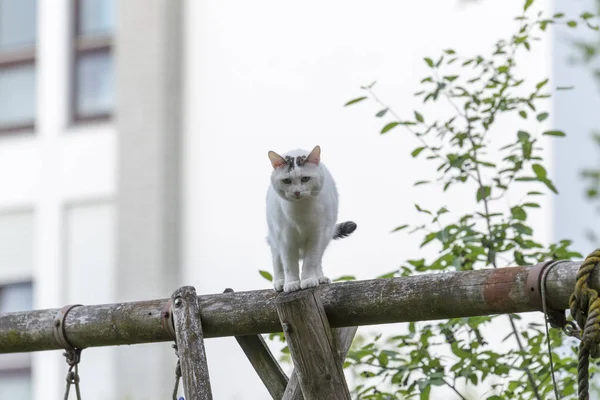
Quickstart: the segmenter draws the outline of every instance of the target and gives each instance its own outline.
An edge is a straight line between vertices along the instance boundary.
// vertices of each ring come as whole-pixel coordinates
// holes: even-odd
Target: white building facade
[[[401,113],[413,113],[417,83],[426,73],[422,59],[449,47],[468,52],[484,52],[499,38],[515,31],[512,18],[522,10],[522,0],[470,3],[429,0],[409,4],[388,0],[361,4],[342,1],[292,3],[269,0],[250,2],[223,0],[0,0],[0,312],[36,308],[58,308],[71,303],[94,304],[168,297],[180,284],[194,285],[199,293],[219,293],[229,286],[237,291],[270,287],[256,271],[270,269],[270,256],[265,241],[264,202],[269,173],[268,150],[282,151],[321,144],[324,161],[335,176],[341,196],[340,219],[354,219],[360,227],[351,238],[333,244],[328,251],[325,268],[332,277],[351,274],[363,280],[394,269],[403,260],[418,254],[418,238],[389,235],[398,224],[415,222],[414,203],[427,201],[427,193],[411,187],[423,165],[410,159],[411,139],[399,132],[381,138],[377,133],[381,127],[371,108],[343,109],[342,104],[359,93],[359,86],[378,79],[381,94]],[[524,76],[551,76],[556,86],[575,85],[575,89],[552,100],[549,124],[572,135],[558,146],[550,148],[551,171],[561,192],[534,219],[541,241],[571,236],[583,252],[593,248],[583,237],[584,228],[590,225],[592,210],[584,201],[578,171],[598,156],[588,139],[600,101],[591,75],[569,65],[566,32],[559,31],[537,46],[524,64]],[[149,400],[169,398],[174,378],[175,357],[169,343],[84,350],[80,370],[83,398],[94,400]],[[0,399],[55,400],[62,398],[67,367],[59,351],[0,356]],[[269,396],[233,338],[206,341],[215,399],[265,400]],[[586,4],[548,0],[535,3],[549,13],[556,9],[579,13]],[[461,202],[457,195],[447,201]]]

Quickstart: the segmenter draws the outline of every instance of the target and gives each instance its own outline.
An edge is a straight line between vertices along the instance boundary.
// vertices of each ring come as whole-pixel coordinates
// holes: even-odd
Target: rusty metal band
[[[66,336],[65,329],[65,321],[66,317],[70,311],[75,308],[83,305],[80,304],[74,304],[72,305],[67,305],[60,309],[55,316],[53,323],[53,330],[56,341],[60,346],[62,348],[68,351],[74,351],[75,349],[68,340]]]
[[[170,298],[163,309],[161,313],[161,327],[167,332],[171,339],[176,340],[176,335],[174,325],[172,309],[172,299]]]
[[[535,265],[529,271],[526,282],[526,291],[529,297],[529,303],[538,310],[544,312],[551,326],[555,328],[564,328],[567,324],[566,315],[565,310],[556,310],[548,308],[548,307],[544,310],[542,291],[542,285],[545,285],[545,276],[546,271],[563,262],[565,260],[554,261],[550,261],[542,262]]]
[[[529,271],[526,282],[526,291],[528,295],[529,301],[530,304],[540,311],[544,311],[543,310],[541,291],[541,279],[544,271],[553,261],[546,261],[537,264],[532,267]]]

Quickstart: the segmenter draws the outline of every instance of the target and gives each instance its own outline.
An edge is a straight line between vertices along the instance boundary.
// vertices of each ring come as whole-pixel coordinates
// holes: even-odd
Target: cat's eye
[[[291,179],[287,178],[285,179],[284,179],[281,181],[285,184],[291,184],[292,180],[291,182]]]
[[[301,180],[301,182],[305,183],[306,182],[310,181],[311,178],[309,177],[302,177]]]

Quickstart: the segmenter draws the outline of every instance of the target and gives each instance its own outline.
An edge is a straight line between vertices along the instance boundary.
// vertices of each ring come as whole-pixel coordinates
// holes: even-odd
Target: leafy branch
[[[410,117],[404,118],[378,97],[372,84],[363,88],[367,94],[345,103],[351,105],[370,99],[383,108],[376,113],[377,118],[392,117],[381,129],[382,135],[404,126],[421,144],[410,153],[414,156],[437,162],[434,181],[419,181],[414,185],[435,184],[444,192],[456,187],[465,192],[474,186],[474,213],[455,214],[445,205],[435,211],[416,205],[417,211],[427,219],[423,225],[412,227],[411,233],[427,231],[420,246],[436,246],[438,256],[432,260],[421,259],[409,260],[396,271],[385,276],[404,276],[436,270],[467,270],[491,267],[497,268],[499,258],[520,265],[533,264],[541,260],[580,257],[579,253],[572,251],[568,240],[546,245],[534,240],[533,229],[527,222],[529,210],[541,207],[535,199],[546,191],[558,192],[543,163],[540,136],[565,137],[563,131],[515,129],[513,139],[506,143],[506,132],[498,132],[497,121],[506,117],[542,123],[550,116],[542,107],[551,94],[548,89],[549,79],[544,78],[533,84],[516,73],[518,54],[530,50],[541,34],[553,25],[562,24],[572,28],[583,25],[596,29],[589,13],[567,21],[564,14],[528,16],[532,0],[524,3],[524,14],[516,18],[520,27],[509,40],[499,40],[488,56],[462,57],[454,49],[447,49],[439,57],[423,59],[432,72],[420,81],[424,89],[414,94],[426,105],[445,100],[455,115],[432,120],[421,110],[414,110]],[[552,390],[547,352],[542,349],[546,339],[555,348],[562,346],[565,339],[555,331],[547,338],[535,323],[519,329],[519,315],[509,315],[510,331],[505,340],[514,336],[516,348],[503,352],[495,351],[481,331],[498,316],[453,319],[435,324],[425,323],[410,323],[407,334],[395,336],[379,347],[377,339],[351,351],[347,365],[366,381],[355,389],[359,398],[370,399],[408,398],[419,395],[421,399],[429,398],[433,386],[447,386],[461,398],[466,398],[455,385],[459,381],[467,387],[486,381],[493,394],[487,399],[529,398],[546,399]],[[573,354],[551,354],[560,373],[559,391],[566,397],[574,394]],[[528,187],[541,184],[541,189],[529,190],[517,203],[497,204],[508,193],[520,189],[514,184],[524,184]],[[411,227],[405,223],[393,231],[400,231]],[[386,383],[368,384],[376,377]],[[442,344],[431,339],[446,338]],[[500,378],[501,383],[494,383],[492,378]]]

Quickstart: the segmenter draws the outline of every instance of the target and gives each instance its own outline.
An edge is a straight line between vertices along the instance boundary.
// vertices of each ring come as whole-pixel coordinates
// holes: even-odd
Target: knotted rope
[[[570,310],[571,314],[581,329],[581,340],[579,353],[578,374],[578,394],[580,400],[589,400],[589,361],[590,357],[597,358],[600,354],[600,299],[596,290],[590,287],[590,277],[596,266],[600,264],[600,249],[596,249],[583,262],[578,272],[575,290],[570,299]]]

